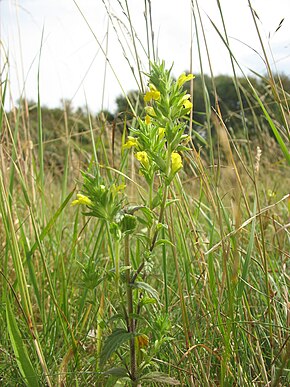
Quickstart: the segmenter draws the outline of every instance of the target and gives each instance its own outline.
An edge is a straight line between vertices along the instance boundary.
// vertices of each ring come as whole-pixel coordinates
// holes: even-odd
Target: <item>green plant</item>
[[[158,309],[158,293],[150,284],[150,272],[146,266],[150,265],[152,256],[159,245],[171,244],[171,240],[159,238],[162,230],[167,227],[164,216],[167,207],[174,204],[168,196],[170,186],[175,176],[183,166],[180,152],[188,149],[185,145],[189,138],[185,132],[187,117],[191,110],[190,95],[183,91],[183,84],[193,79],[192,75],[183,74],[174,82],[163,61],[161,64],[152,64],[152,69],[148,75],[149,89],[144,96],[145,106],[145,117],[136,117],[136,127],[130,129],[131,134],[123,146],[124,150],[133,148],[135,157],[139,162],[139,172],[148,185],[148,196],[140,195],[141,203],[134,205],[127,202],[124,191],[125,185],[112,183],[108,186],[100,175],[97,164],[93,174],[91,170],[82,174],[84,180],[81,192],[71,205],[86,205],[87,211],[83,214],[98,218],[106,223],[113,239],[114,249],[114,272],[112,279],[116,282],[120,305],[117,309],[119,322],[104,342],[99,361],[102,367],[116,351],[124,367],[112,368],[105,373],[119,377],[129,377],[133,386],[137,386],[143,380],[162,381],[171,384],[177,384],[176,380],[159,373],[148,373],[148,368],[164,340],[164,335],[160,337],[150,351],[143,351],[149,345],[147,333],[149,327],[143,324],[143,309],[148,313],[157,313],[147,305],[154,304]],[[133,258],[132,247],[134,242],[140,241],[142,248],[138,249],[138,254]],[[130,352],[129,361],[126,355],[126,349],[122,351],[122,345],[129,341]],[[165,329],[164,334],[168,333]]]

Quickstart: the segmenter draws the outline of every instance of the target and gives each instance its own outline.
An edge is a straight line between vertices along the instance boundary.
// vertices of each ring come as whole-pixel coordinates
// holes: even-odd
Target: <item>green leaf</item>
[[[144,296],[140,302],[141,307],[142,306],[150,304],[156,304],[156,299],[145,296]]]
[[[192,133],[193,131],[194,137],[195,137],[203,144],[207,146],[208,146],[208,144],[205,138],[202,137],[197,131],[193,130]]]
[[[109,375],[113,376],[117,378],[121,378],[128,377],[128,374],[126,369],[121,367],[114,367],[112,368],[111,368],[105,372],[104,371],[104,375]]]
[[[161,191],[158,191],[158,192],[153,199],[152,204],[152,209],[153,209],[160,205],[162,201],[162,195]]]
[[[166,207],[167,207],[172,204],[179,201],[179,199],[170,199],[172,200],[167,200],[166,203]]]
[[[147,283],[143,282],[136,282],[130,286],[132,286],[134,288],[140,289],[145,291],[146,292],[152,297],[158,301],[159,301],[159,295],[157,291]]]
[[[149,225],[152,225],[154,217],[154,213],[147,207],[143,207],[139,210],[143,213],[146,218]]]
[[[150,154],[157,165],[161,171],[165,173],[166,169],[166,163],[157,153],[153,153],[151,152]]]
[[[12,311],[8,300],[7,299],[6,308],[6,313],[7,325],[8,331],[18,367],[25,381],[27,386],[35,387],[39,386],[38,381],[38,376],[35,371],[35,369],[32,365],[22,338],[14,315]]]
[[[155,246],[162,245],[166,245],[166,244],[171,246],[174,247],[174,244],[170,241],[166,239],[160,239],[156,242]]]
[[[237,299],[238,301],[242,297],[245,285],[245,282],[244,282],[247,278],[248,273],[250,265],[252,254],[253,249],[255,245],[254,245],[256,226],[256,217],[254,217],[252,224],[250,236],[246,255],[242,271],[241,281],[239,283],[237,295]],[[256,214],[257,204],[257,199],[255,199],[253,213]]]
[[[180,382],[176,379],[167,375],[167,374],[160,372],[159,372],[155,371],[157,372],[152,372],[147,374],[140,378],[140,381],[145,382],[155,382],[167,384],[172,385],[180,385]]]
[[[115,330],[114,330],[110,336],[105,340],[103,348],[101,353],[100,360],[100,364],[101,366],[105,364],[106,362],[110,357],[121,345],[127,341],[129,341],[132,336],[132,334],[128,332],[124,329],[123,328],[119,328]]]

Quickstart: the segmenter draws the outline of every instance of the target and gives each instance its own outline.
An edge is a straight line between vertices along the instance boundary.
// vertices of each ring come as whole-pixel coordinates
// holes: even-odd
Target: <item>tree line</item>
[[[235,83],[232,77],[225,75],[220,75],[212,78],[207,75],[197,75],[194,80],[192,93],[193,111],[192,124],[194,141],[198,144],[206,139],[210,134],[215,142],[215,129],[209,117],[213,114],[218,114],[221,118],[232,136],[236,138],[245,138],[245,126],[247,130],[246,135],[251,139],[262,139],[272,134],[268,124],[253,92],[253,87],[285,140],[288,133],[285,127],[285,119],[289,125],[290,78],[286,75],[274,76],[275,88],[273,88],[273,81],[265,77],[238,77]],[[114,132],[114,136],[118,136],[125,128],[129,131],[133,116],[128,101],[132,104],[137,113],[141,113],[144,106],[144,96],[137,89],[127,93],[127,98],[121,95],[116,98],[116,111],[105,110],[89,116],[87,109],[81,107],[73,108],[70,101],[66,101],[63,107],[49,108],[45,106],[41,106],[41,116],[43,131],[43,141],[45,145],[46,165],[55,165],[59,170],[64,163],[64,156],[68,138],[73,142],[76,148],[90,152],[91,142],[91,127],[94,133],[99,133],[103,130]],[[10,123],[16,122],[19,129],[20,142],[24,143],[29,140],[37,147],[39,140],[39,109],[34,101],[21,100],[17,109],[6,114]],[[190,94],[190,83],[185,85]],[[203,142],[202,146],[206,147]]]

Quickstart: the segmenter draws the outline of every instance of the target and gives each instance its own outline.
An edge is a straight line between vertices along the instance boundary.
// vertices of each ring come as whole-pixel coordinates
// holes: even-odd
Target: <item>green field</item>
[[[265,66],[265,74],[236,75],[241,69],[230,48],[226,25],[217,34],[227,48],[233,71],[231,76],[205,75],[202,71],[194,76],[190,67],[176,79],[172,76],[171,65],[157,58],[152,25],[147,23],[148,42],[144,42],[148,63],[138,70],[139,90],[119,96],[117,112],[100,111],[97,115],[83,108],[74,109],[68,101],[60,108],[52,109],[41,105],[41,92],[34,103],[22,98],[15,109],[5,109],[9,96],[9,60],[1,62],[0,157],[0,386],[158,386],[164,385],[201,386],[290,386],[290,338],[289,261],[290,178],[289,125],[290,79],[272,71],[261,39],[261,50]],[[135,58],[139,64],[138,41],[128,12],[127,29]],[[203,23],[197,6],[193,10],[193,20]],[[197,37],[195,44],[203,48],[207,45],[206,34],[203,39]],[[258,37],[260,32],[253,12],[253,19]],[[146,17],[150,20],[150,6]]]

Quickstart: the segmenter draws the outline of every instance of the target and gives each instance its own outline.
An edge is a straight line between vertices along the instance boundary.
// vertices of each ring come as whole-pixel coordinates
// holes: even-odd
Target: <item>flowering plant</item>
[[[114,181],[107,185],[97,169],[93,174],[89,172],[83,173],[84,181],[81,194],[77,194],[77,199],[73,201],[71,205],[81,205],[86,207],[85,215],[92,216],[100,219],[107,224],[115,245],[114,254],[114,274],[117,285],[116,289],[121,299],[121,308],[118,315],[122,316],[126,329],[119,327],[113,330],[111,334],[105,341],[99,354],[100,366],[103,367],[117,349],[125,367],[122,372],[122,377],[130,378],[132,386],[137,386],[142,379],[142,373],[151,362],[157,351],[166,339],[170,328],[168,323],[162,322],[162,326],[166,327],[160,337],[156,340],[152,350],[156,352],[150,356],[150,330],[148,326],[137,323],[146,304],[146,295],[151,304],[158,303],[158,293],[148,282],[150,278],[150,265],[154,264],[152,260],[153,250],[161,243],[165,243],[164,238],[158,242],[160,230],[166,228],[164,224],[165,209],[169,202],[168,198],[169,186],[176,175],[183,167],[183,159],[182,152],[187,149],[185,145],[189,135],[185,133],[188,116],[192,108],[190,97],[183,89],[184,83],[194,78],[192,74],[187,75],[183,74],[175,81],[171,78],[171,70],[166,70],[164,62],[160,64],[152,64],[152,68],[148,78],[148,90],[143,97],[146,104],[143,115],[137,117],[135,126],[130,128],[130,134],[122,147],[124,156],[133,150],[135,158],[138,162],[140,172],[148,185],[148,198],[142,198],[142,204],[133,206],[126,202],[125,189],[125,184],[119,185]],[[130,247],[135,237],[138,241],[143,232],[143,250],[137,258],[132,256],[130,252]],[[120,354],[120,346],[127,341],[129,342],[129,361],[126,360],[126,350],[122,358]],[[163,379],[170,384],[177,383],[170,377]],[[138,230],[138,224],[145,225],[145,231]]]

